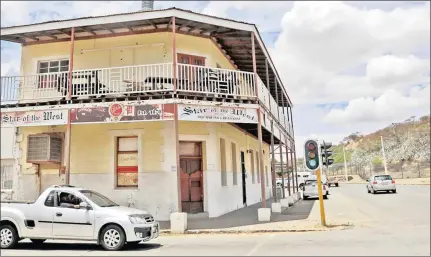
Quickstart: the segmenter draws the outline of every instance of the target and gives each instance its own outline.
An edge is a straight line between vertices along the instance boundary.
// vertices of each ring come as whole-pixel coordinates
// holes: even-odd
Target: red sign
[[[104,106],[105,107],[76,108],[71,109],[71,123],[94,123],[117,122],[144,121],[167,120],[172,120],[174,117],[174,106],[171,104],[161,104],[127,105],[123,105],[119,103],[114,103],[108,107]]]

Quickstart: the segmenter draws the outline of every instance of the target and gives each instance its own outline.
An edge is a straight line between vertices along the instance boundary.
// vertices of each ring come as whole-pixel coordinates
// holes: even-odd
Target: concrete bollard
[[[272,203],[271,205],[271,209],[273,213],[281,213],[282,209],[281,203]]]
[[[289,203],[289,206],[292,206],[295,202],[294,198],[292,197],[294,196],[288,196],[287,199]]]
[[[289,200],[287,199],[280,199],[281,208],[282,207],[286,207],[286,208],[290,206],[289,204]]]
[[[271,219],[271,209],[269,208],[259,208],[258,211],[258,221],[261,222],[270,221]]]
[[[303,199],[303,191],[299,191],[298,193],[297,191],[298,199],[298,200]]]
[[[176,234],[184,234],[187,229],[187,213],[171,213],[170,217],[171,229],[171,233]]]

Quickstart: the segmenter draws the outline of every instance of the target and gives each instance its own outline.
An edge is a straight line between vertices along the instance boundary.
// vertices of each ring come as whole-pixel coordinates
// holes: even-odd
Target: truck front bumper
[[[159,237],[160,231],[160,226],[158,222],[154,222],[151,224],[131,224],[132,226],[127,229],[126,233],[127,241],[129,242],[144,241],[148,241]]]

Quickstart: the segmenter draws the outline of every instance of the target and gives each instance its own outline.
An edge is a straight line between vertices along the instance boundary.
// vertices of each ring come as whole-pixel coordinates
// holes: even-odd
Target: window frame
[[[223,186],[227,186],[227,181],[226,160],[226,141],[224,138],[220,138],[219,142],[220,146],[220,165],[221,181],[221,185]]]
[[[233,142],[231,142],[231,146],[232,170],[233,181],[233,185],[238,185],[238,178],[237,174],[238,167],[238,163],[237,156],[238,158],[237,152],[237,148],[235,143]]]
[[[126,189],[130,188],[137,189],[139,185],[139,136],[137,135],[134,135],[130,136],[116,136],[115,141],[115,163],[114,167],[115,175],[115,188],[120,188],[118,189],[126,188]],[[118,176],[119,172],[118,171],[119,166],[118,165],[118,158],[120,154],[136,154],[137,161],[136,168],[136,172],[138,175],[137,181],[137,185],[119,185],[118,182]],[[119,149],[120,143],[120,139],[122,139],[123,138],[134,138],[137,140],[136,145],[136,150],[120,151]],[[135,172],[129,172],[131,173],[135,173]]]
[[[68,72],[70,68],[70,59],[65,57],[66,58],[62,58],[47,60],[39,60],[37,63],[37,72],[36,72],[38,76],[38,88],[52,88],[56,86],[57,80],[60,75],[59,73],[66,72]],[[55,68],[58,68],[58,71],[50,71],[53,66],[51,66],[52,61],[53,62],[58,62],[58,66]],[[46,64],[44,63],[48,64],[46,68],[41,68],[41,64]],[[67,66],[60,64],[64,61],[67,61]],[[61,68],[63,68],[65,67],[68,69],[61,71]],[[41,72],[41,69],[46,69],[46,72]]]
[[[256,183],[255,170],[255,164],[254,151],[251,151],[250,154],[251,166],[252,180],[252,184],[255,184]]]
[[[0,183],[0,187],[1,191],[11,191],[13,190],[14,182],[14,164],[8,163],[9,164],[4,165],[6,164],[1,165],[0,170],[0,178],[1,182]],[[5,185],[6,183],[4,182],[10,182],[10,188],[6,188]],[[10,174],[9,175],[9,176],[6,175]],[[9,179],[4,179],[7,178]]]

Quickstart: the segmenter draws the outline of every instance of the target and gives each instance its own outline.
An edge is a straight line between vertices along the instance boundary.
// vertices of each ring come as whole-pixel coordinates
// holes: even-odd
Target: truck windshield
[[[106,197],[101,194],[94,191],[88,190],[80,190],[80,192],[90,200],[97,205],[101,207],[112,207],[117,206],[119,205],[115,203]]]

